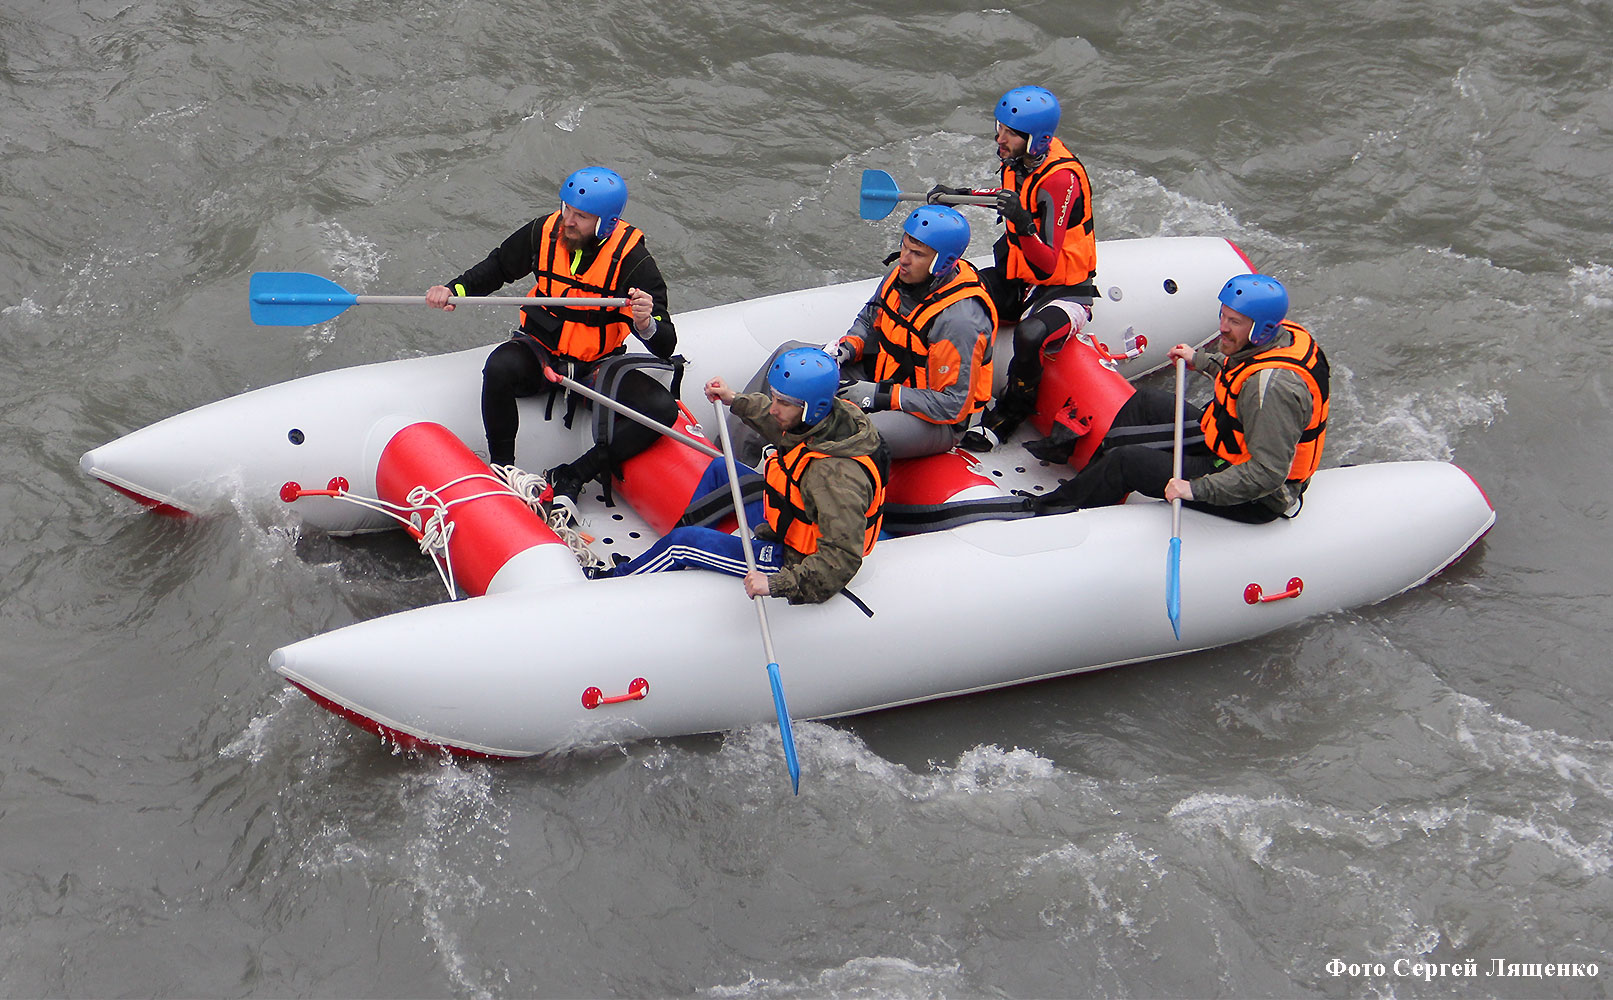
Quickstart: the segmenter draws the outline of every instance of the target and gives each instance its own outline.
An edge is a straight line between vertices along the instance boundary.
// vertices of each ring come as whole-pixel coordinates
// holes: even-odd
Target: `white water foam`
[[[1580,296],[1580,303],[1591,309],[1604,309],[1613,308],[1613,266],[1593,262],[1586,265],[1578,265],[1571,267],[1569,274],[1569,284]]]
[[[472,958],[455,928],[466,913],[473,912],[487,898],[488,888],[477,875],[482,866],[462,864],[446,857],[446,849],[473,838],[485,849],[495,851],[508,848],[509,811],[493,796],[492,771],[486,764],[457,764],[444,758],[439,766],[409,775],[398,792],[401,804],[421,832],[403,848],[408,877],[419,894],[425,933],[441,958],[444,971],[455,984],[477,998],[490,995],[473,973]]]
[[[990,793],[1039,796],[1069,778],[1049,760],[1021,747],[1006,750],[994,745],[977,746],[964,752],[954,766],[932,764],[929,772],[917,773],[874,754],[856,735],[825,723],[795,722],[794,732],[803,785],[813,780],[832,787],[835,795],[865,796],[871,785],[913,801],[928,801]],[[726,735],[715,778],[743,777],[760,782],[776,782],[784,767],[777,725],[758,725]]]
[[[1350,411],[1356,414],[1375,412],[1380,416],[1372,424],[1354,423],[1349,443],[1331,453],[1328,464],[1346,464],[1363,461],[1451,460],[1455,453],[1451,442],[1458,433],[1471,428],[1488,428],[1506,412],[1506,400],[1501,390],[1471,391],[1457,386],[1397,396],[1367,409],[1355,397],[1353,383],[1348,377],[1335,376],[1334,385],[1346,390],[1338,396],[1346,396]],[[1338,371],[1347,376],[1349,370],[1340,365]],[[1334,405],[1341,408],[1336,395]]]
[[[360,291],[378,278],[383,255],[374,240],[353,233],[338,221],[326,220],[317,224],[323,246],[322,254],[331,273],[343,283],[352,286],[349,290]]]
[[[1453,737],[1472,752],[1478,763],[1490,769],[1521,771],[1533,782],[1554,776],[1569,786],[1581,787],[1613,802],[1613,741],[1591,741],[1578,739],[1547,730],[1533,729],[1496,711],[1481,700],[1466,695],[1456,694],[1460,712]]]
[[[4,316],[12,319],[29,320],[43,316],[44,312],[41,306],[30,297],[24,297],[18,304],[0,308],[0,316]]]
[[[273,730],[276,724],[284,715],[289,705],[301,699],[301,693],[288,685],[277,691],[273,697],[275,704],[269,711],[252,719],[237,737],[218,751],[219,757],[226,759],[244,757],[252,764],[261,763],[268,752],[279,742]]]
[[[1164,882],[1169,874],[1156,851],[1139,846],[1130,832],[1117,831],[1097,850],[1070,842],[1037,855],[1020,864],[1015,873],[1022,882],[1032,884],[1042,876],[1056,879],[1060,887],[1041,894],[1057,901],[1044,906],[1037,917],[1050,928],[1061,925],[1082,936],[1113,932],[1135,940],[1152,927],[1153,918],[1142,913],[1136,904]],[[1068,882],[1072,874],[1085,891],[1084,897],[1074,894]]]
[[[751,975],[742,983],[715,986],[697,991],[698,995],[730,1000],[734,998],[813,997],[851,998],[940,998],[978,994],[981,990],[964,976],[958,966],[921,965],[901,958],[881,956],[855,958],[837,967],[825,969],[813,976],[786,981]]]
[[[555,127],[566,132],[571,132],[580,126],[587,104],[583,104],[559,117],[554,122]]]

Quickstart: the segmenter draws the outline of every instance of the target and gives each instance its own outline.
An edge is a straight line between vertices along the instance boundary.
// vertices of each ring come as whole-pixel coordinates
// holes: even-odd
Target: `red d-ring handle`
[[[1139,356],[1145,351],[1148,343],[1146,336],[1140,334],[1135,336],[1133,346],[1117,354],[1110,351],[1106,344],[1098,341],[1094,338],[1091,342],[1096,351],[1103,360],[1114,362],[1119,362],[1129,360]]]
[[[635,700],[643,700],[647,695],[650,686],[647,680],[641,677],[633,680],[629,685],[626,694],[607,696],[597,687],[590,686],[583,692],[581,701],[585,709],[592,710],[603,704],[612,704]]]
[[[1244,590],[1244,599],[1248,604],[1267,603],[1290,598],[1297,598],[1303,591],[1303,580],[1298,577],[1294,577],[1289,580],[1285,591],[1275,594],[1263,596],[1262,588],[1256,583],[1249,584]]]

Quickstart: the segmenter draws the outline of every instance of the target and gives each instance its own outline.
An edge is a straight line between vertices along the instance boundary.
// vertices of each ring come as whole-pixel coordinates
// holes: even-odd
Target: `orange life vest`
[[[1054,137],[1042,160],[1022,182],[1006,164],[1001,169],[1001,187],[1015,191],[1022,206],[1035,218],[1039,213],[1037,198],[1039,189],[1049,176],[1060,170],[1073,171],[1079,182],[1080,206],[1072,205],[1055,269],[1049,277],[1037,276],[1019,249],[1020,236],[1010,226],[1006,235],[1011,248],[1007,256],[1007,278],[1033,284],[1076,286],[1092,282],[1096,275],[1096,249],[1092,208],[1092,190],[1084,166],[1060,139]]]
[[[806,556],[816,552],[822,532],[806,509],[800,483],[806,469],[813,460],[834,457],[811,449],[806,441],[782,455],[770,455],[764,467],[764,517],[776,536],[788,547]],[[872,455],[838,456],[858,462],[873,484],[874,495],[865,515],[863,556],[872,551],[879,534],[883,518],[886,477]]]
[[[972,263],[960,259],[954,277],[932,289],[906,313],[902,309],[897,270],[893,270],[882,283],[877,297],[880,307],[873,324],[874,351],[874,379],[916,389],[945,389],[957,379],[956,368],[948,379],[944,363],[933,365],[927,329],[945,308],[972,298],[980,301],[987,313],[991,332],[997,327],[997,310]],[[968,403],[953,423],[962,422],[986,407],[991,398],[993,375],[991,336],[989,332],[976,347]]]
[[[581,274],[574,272],[575,255],[568,256],[562,241],[559,211],[544,219],[536,244],[533,266],[536,283],[528,294],[537,297],[620,297],[624,290],[617,288],[624,257],[644,239],[640,230],[620,220]],[[563,322],[557,337],[537,335],[539,340],[559,355],[582,362],[592,362],[620,350],[632,330],[631,311],[623,307],[588,307],[538,306]],[[526,329],[527,311],[522,310],[521,321]]]
[[[1264,369],[1280,368],[1299,372],[1313,397],[1310,420],[1300,437],[1294,459],[1286,477],[1289,482],[1307,482],[1318,469],[1324,444],[1329,406],[1329,366],[1324,353],[1309,332],[1298,324],[1284,321],[1281,326],[1293,335],[1293,344],[1269,348],[1224,369],[1215,379],[1213,400],[1199,420],[1208,446],[1221,458],[1236,465],[1249,459],[1242,423],[1238,416],[1238,397],[1249,378]]]

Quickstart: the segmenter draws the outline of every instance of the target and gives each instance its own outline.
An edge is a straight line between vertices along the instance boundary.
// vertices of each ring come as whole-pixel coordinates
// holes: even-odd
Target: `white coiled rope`
[[[558,537],[565,543],[585,570],[604,568],[609,565],[592,550],[575,517],[575,509],[571,501],[562,495],[555,495],[546,509],[541,496],[550,485],[542,475],[526,472],[514,466],[492,466],[494,472],[501,476],[512,491],[545,520]]]

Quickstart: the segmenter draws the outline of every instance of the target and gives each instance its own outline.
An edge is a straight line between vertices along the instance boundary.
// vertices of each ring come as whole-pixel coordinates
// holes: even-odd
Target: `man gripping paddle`
[[[578,308],[550,305],[526,307],[511,339],[493,350],[484,366],[481,406],[491,465],[514,465],[518,418],[516,398],[558,391],[556,384],[545,376],[546,366],[589,385],[604,359],[623,353],[629,334],[638,337],[657,358],[670,359],[676,347],[676,332],[668,309],[666,283],[639,230],[620,218],[628,197],[627,185],[618,173],[603,167],[588,167],[570,174],[560,187],[561,209],[521,227],[479,263],[445,284],[429,288],[426,304],[451,311],[450,296],[481,296],[533,274],[532,297],[626,297],[628,308]],[[554,468],[547,477],[557,492],[575,498],[587,482],[608,476],[614,468],[657,441],[657,432],[635,424],[617,424],[611,441],[597,443],[575,461]],[[629,371],[611,396],[663,425],[675,422],[677,401],[661,383],[642,371]]]

